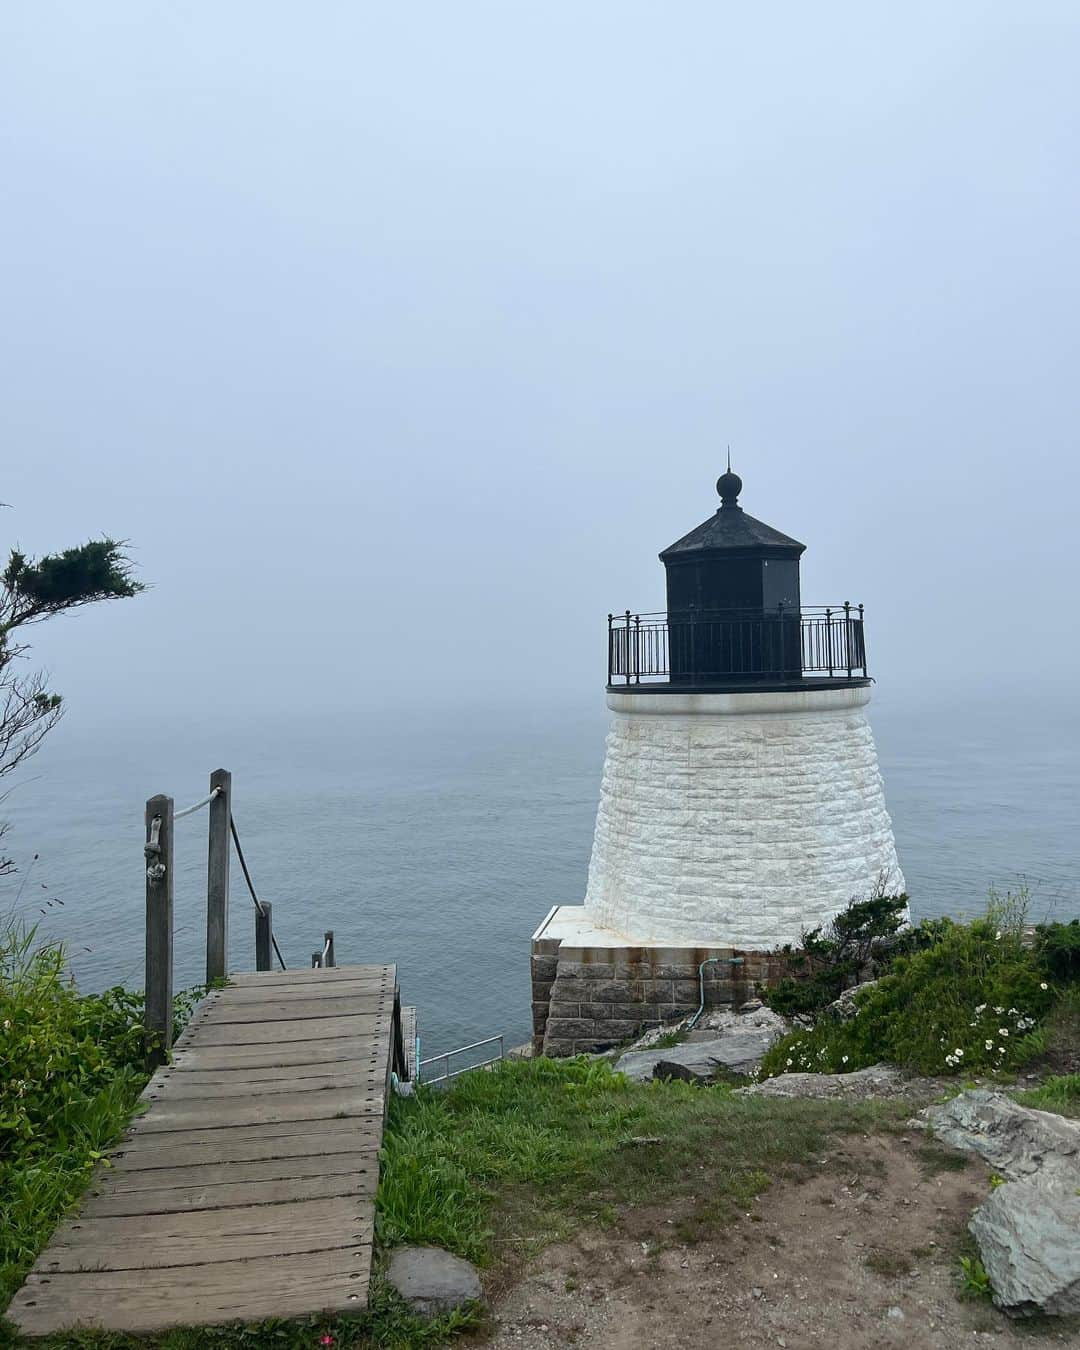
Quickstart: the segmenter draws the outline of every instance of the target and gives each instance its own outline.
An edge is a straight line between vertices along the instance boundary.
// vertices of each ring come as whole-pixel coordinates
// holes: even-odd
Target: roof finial
[[[716,486],[721,499],[722,508],[737,507],[737,500],[743,486],[741,478],[731,470],[730,443],[727,448],[727,470],[718,480]]]

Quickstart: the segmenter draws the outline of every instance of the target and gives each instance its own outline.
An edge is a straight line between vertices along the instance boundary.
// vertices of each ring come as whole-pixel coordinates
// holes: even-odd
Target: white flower
[[[1040,982],[1040,989],[1044,991],[1048,990],[1048,982]]]
[[[842,1056],[842,1060],[841,1062],[846,1064],[848,1062],[849,1056],[845,1054],[845,1055]]]
[[[1009,1015],[1019,1016],[1018,1010],[1011,1006],[1008,1011]]]
[[[1001,930],[997,930],[995,934],[995,940],[1001,940],[1003,935]]]
[[[994,1046],[993,1040],[987,1039],[984,1044],[986,1050],[992,1050]]]
[[[1000,1055],[1005,1053],[1005,1048],[1002,1044],[997,1047],[997,1051]]]
[[[1005,1010],[1001,1007],[994,1007],[994,1011],[997,1015],[1001,1015]]]
[[[954,1049],[953,1053],[956,1058],[962,1058],[964,1053],[963,1049],[958,1047]]]
[[[999,1027],[998,1034],[1003,1037],[1008,1037],[1010,1033],[1008,1029],[1003,1027]]]
[[[5,1019],[3,1025],[4,1030],[10,1030],[12,1024],[10,1019]]]
[[[786,1059],[786,1066],[789,1067],[791,1066],[793,1062],[791,1058]]]
[[[984,1003],[975,1007],[976,1014],[982,1014],[985,1010],[988,1005]]]

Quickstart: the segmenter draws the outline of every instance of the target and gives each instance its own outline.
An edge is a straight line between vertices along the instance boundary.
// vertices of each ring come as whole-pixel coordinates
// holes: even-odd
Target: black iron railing
[[[736,682],[797,681],[806,676],[822,679],[866,678],[867,674],[863,605],[843,605],[786,610],[781,606],[771,612],[691,610],[677,613],[624,614],[608,616],[608,685],[668,684],[723,685]]]

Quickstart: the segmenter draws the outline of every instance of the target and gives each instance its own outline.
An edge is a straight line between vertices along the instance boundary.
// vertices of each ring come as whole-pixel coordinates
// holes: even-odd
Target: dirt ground
[[[959,1298],[957,1278],[967,1220],[989,1190],[988,1172],[980,1163],[946,1155],[916,1130],[910,1135],[836,1137],[815,1173],[776,1182],[727,1228],[709,1224],[697,1241],[695,1215],[702,1196],[620,1209],[613,1224],[581,1230],[573,1241],[545,1249],[508,1290],[494,1293],[493,1332],[483,1343],[495,1350],[526,1350],[573,1345],[619,1350],[702,1346],[862,1349],[881,1346],[916,1350],[986,1345],[998,1350],[1067,1344],[1080,1347],[1080,1328],[1049,1324],[1018,1326],[984,1301]]]

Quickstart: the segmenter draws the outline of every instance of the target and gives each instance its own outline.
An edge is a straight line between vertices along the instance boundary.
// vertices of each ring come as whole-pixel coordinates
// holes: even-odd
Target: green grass
[[[722,1088],[704,1089],[684,1083],[633,1084],[600,1061],[539,1059],[504,1063],[491,1072],[467,1075],[448,1094],[429,1091],[393,1101],[385,1144],[377,1210],[377,1236],[381,1244],[434,1243],[483,1265],[540,1246],[584,1221],[601,1221],[609,1206],[692,1194],[699,1197],[691,1221],[701,1230],[727,1224],[784,1169],[818,1158],[829,1131],[870,1128],[900,1118],[897,1105],[740,1097]]]
[[[1036,1088],[1012,1094],[1016,1101],[1025,1106],[1066,1116],[1080,1118],[1080,1073],[1050,1077]]]

